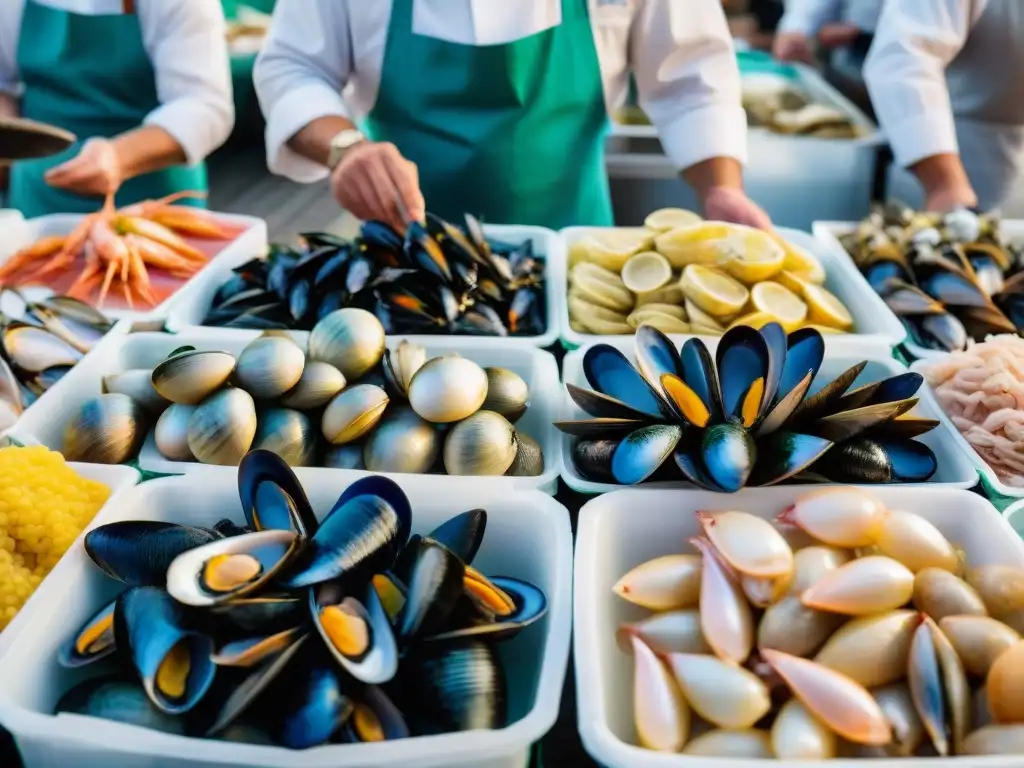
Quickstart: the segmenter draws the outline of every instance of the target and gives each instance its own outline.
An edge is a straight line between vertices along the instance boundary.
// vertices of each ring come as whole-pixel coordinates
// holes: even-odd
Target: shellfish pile
[[[742,511],[696,512],[704,534],[690,540],[697,553],[663,556],[639,565],[624,575],[613,588],[618,597],[655,613],[618,630],[619,645],[634,657],[633,702],[637,743],[650,749],[702,756],[818,760],[844,756],[877,757],[1024,753],[1024,644],[1019,633],[1024,615],[1024,570],[1002,565],[971,565],[934,525],[922,517],[896,509],[888,509],[870,495],[853,488],[838,488],[803,496],[777,516],[776,524]]]
[[[930,349],[952,351],[964,349],[969,338],[982,342],[989,334],[1015,333],[1024,327],[1024,280],[1020,276],[1019,254],[1002,238],[997,217],[961,209],[944,215],[918,213],[895,201],[875,211],[854,230],[839,239],[872,287],[902,322],[915,345]]]
[[[823,286],[827,274],[815,256],[775,234],[725,222],[703,221],[696,214],[680,209],[662,209],[649,215],[643,229],[593,230],[571,246],[568,306],[571,327],[577,332],[614,335],[631,333],[641,324],[651,325],[667,333],[719,336],[734,325],[762,326],[769,322],[779,322],[788,332],[811,325],[826,334],[852,331],[854,321],[842,302]]]
[[[449,334],[534,336],[545,330],[544,258],[536,253],[530,239],[515,245],[488,241],[478,220],[467,214],[464,230],[428,213],[426,224],[411,223],[404,237],[381,221],[364,222],[359,236],[352,242],[323,232],[303,235],[299,249],[275,246],[266,259],[255,259],[236,268],[231,278],[218,289],[203,325],[242,328],[307,330],[332,311],[351,306],[374,312],[389,334]]]
[[[364,310],[349,308],[335,311],[318,322],[309,337],[307,354],[289,337],[272,331],[251,341],[238,356],[216,350],[178,349],[153,369],[128,370],[105,378],[106,393],[85,402],[65,427],[63,453],[71,460],[118,464],[136,455],[152,422],[155,447],[167,460],[235,466],[250,449],[269,449],[294,466],[324,466],[385,472],[536,476],[544,470],[541,445],[512,424],[528,410],[529,388],[524,378],[507,368],[483,367],[454,353],[428,359],[424,348],[404,340],[392,350],[385,349],[385,332],[378,319]]]
[[[585,351],[582,368],[591,390],[566,383],[569,396],[590,418],[555,422],[559,430],[577,438],[571,457],[578,472],[589,480],[630,485],[648,481],[685,480],[707,490],[732,493],[747,485],[770,485],[792,478],[797,480],[868,483],[922,482],[937,470],[937,459],[928,446],[912,438],[936,428],[938,421],[911,414],[923,376],[909,372],[849,389],[868,363],[855,365],[807,396],[824,358],[824,340],[815,329],[802,329],[787,336],[780,325],[771,322],[759,330],[744,325],[731,328],[720,341],[714,361],[701,339],[689,338],[679,352],[666,334],[642,324],[634,337],[636,366],[612,345],[596,344]]]
[[[412,516],[409,500],[395,483],[378,475],[351,484],[319,523],[295,475],[276,455],[256,450],[239,467],[239,492],[246,524],[223,520],[211,529],[149,521],[125,521],[101,526],[87,533],[84,546],[93,563],[124,588],[114,601],[100,609],[62,648],[59,660],[64,667],[108,667],[108,674],[73,687],[57,705],[57,711],[114,719],[165,732],[302,749],[327,743],[374,742],[435,733],[505,726],[507,718],[505,670],[494,647],[544,616],[547,601],[542,591],[522,580],[486,576],[471,566],[485,536],[486,512],[478,509],[455,516],[427,535],[410,535]]]

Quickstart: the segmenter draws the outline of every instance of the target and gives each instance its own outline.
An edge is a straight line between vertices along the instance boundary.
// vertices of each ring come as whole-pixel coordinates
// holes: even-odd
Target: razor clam
[[[154,368],[152,375],[152,384],[158,393],[171,402],[189,405],[196,405],[202,402],[227,382],[236,366],[236,358],[229,353],[218,351],[199,351],[188,347],[173,353]]]
[[[242,351],[238,357],[234,373],[235,378],[240,386],[257,400],[271,400],[283,395],[299,383],[305,364],[305,355],[299,347],[289,339],[278,336],[258,338],[249,343]]]
[[[85,401],[77,410],[64,429],[61,451],[68,460],[105,464],[119,464],[135,457],[146,435],[145,416],[138,402],[125,394],[103,394]]]

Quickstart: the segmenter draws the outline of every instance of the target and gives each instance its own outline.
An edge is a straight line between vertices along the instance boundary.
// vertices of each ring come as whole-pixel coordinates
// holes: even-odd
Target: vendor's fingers
[[[44,178],[48,181],[71,177],[81,174],[88,166],[87,160],[80,155],[68,161],[52,168],[45,173]]]
[[[385,145],[384,158],[386,168],[405,213],[410,220],[422,221],[425,217],[423,197],[419,188],[418,177],[418,171],[415,164],[403,158],[394,145]],[[403,221],[403,225],[408,222]]]
[[[406,224],[399,208],[398,191],[384,163],[375,162],[367,169],[371,183],[373,198],[373,206],[378,212],[377,218],[387,223],[399,232],[404,231]]]

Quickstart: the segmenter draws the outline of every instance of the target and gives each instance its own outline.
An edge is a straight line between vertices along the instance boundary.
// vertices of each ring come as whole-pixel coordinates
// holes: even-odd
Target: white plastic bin
[[[110,488],[111,493],[104,505],[94,518],[84,529],[83,533],[96,526],[102,520],[105,510],[117,507],[128,492],[139,480],[139,474],[135,469],[125,466],[110,466],[69,462],[68,465],[83,477],[103,483]],[[0,657],[20,633],[27,625],[26,616],[33,612],[32,603],[50,578],[60,581],[66,567],[67,554],[58,563],[18,614],[4,630],[0,631]],[[69,547],[69,553],[82,549],[82,535]]]
[[[84,360],[53,388],[45,407],[26,414],[11,431],[11,435],[25,442],[39,442],[59,451],[65,425],[82,403],[101,392],[102,376],[133,368],[152,368],[174,350],[185,345],[208,350],[223,350],[237,355],[260,331],[224,332],[219,329],[194,329],[182,334],[141,333],[128,335],[104,345],[104,349]],[[556,362],[551,354],[530,346],[502,348],[483,338],[446,337],[425,345],[429,357],[455,352],[484,366],[506,367],[523,376],[530,388],[531,400],[526,414],[516,423],[516,427],[537,440],[544,452],[544,471],[537,477],[488,477],[486,482],[504,490],[541,490],[554,494],[561,468],[558,436],[551,423],[557,418],[561,393]],[[168,461],[159,454],[150,438],[143,447],[139,462],[142,469],[170,473],[189,472],[203,465]],[[439,484],[439,489],[458,488],[472,479],[443,475],[430,475],[423,478]],[[351,479],[367,474],[363,471],[317,468],[309,468],[311,472]],[[309,334],[296,332],[295,337],[304,347]],[[214,471],[236,472],[234,468],[212,467]],[[388,345],[392,347],[398,342],[389,336]]]
[[[445,342],[453,338],[488,339],[494,345],[506,348],[520,346],[546,347],[557,342],[559,327],[559,318],[564,311],[565,293],[558,288],[565,283],[566,252],[563,241],[554,231],[540,227],[484,224],[484,231],[487,238],[514,244],[532,240],[536,254],[545,258],[545,295],[547,323],[544,333],[536,336],[501,337],[430,335],[411,335],[407,337],[422,344]],[[203,325],[217,291],[229,277],[233,268],[266,252],[264,248],[247,252],[233,251],[231,260],[221,259],[213,270],[205,271],[192,290],[177,297],[168,309],[168,329],[174,331],[190,331]],[[248,331],[241,329],[218,329],[218,332],[246,335]]]
[[[926,487],[939,484],[954,488],[970,488],[978,482],[978,475],[969,458],[950,437],[948,427],[941,425],[918,439],[930,447],[937,457],[938,467],[933,479],[923,484],[904,484],[903,487]],[[907,369],[893,358],[864,354],[832,353],[826,352],[826,357],[808,393],[812,395],[844,371],[865,359],[868,364],[854,383],[855,387],[903,372]],[[590,481],[578,474],[572,459],[573,437],[561,433],[563,479],[572,489],[585,494],[597,494],[623,488],[617,485]],[[563,382],[590,389],[582,368],[585,348],[567,354],[563,362]],[[926,392],[912,413],[929,418],[940,418],[940,410]],[[588,418],[564,391],[562,402],[561,420]],[[692,485],[682,482],[644,483],[643,488],[671,487],[692,489]],[[628,339],[626,344],[615,344],[630,360],[634,359],[632,340]],[[713,356],[717,346],[716,342],[707,344]]]
[[[107,308],[103,310],[111,318],[139,320],[163,318],[174,302],[181,300],[188,301],[189,294],[208,279],[208,275],[219,270],[222,263],[238,264],[255,254],[263,253],[267,246],[267,227],[264,221],[254,217],[216,213],[218,218],[229,224],[245,226],[246,230],[236,239],[228,243],[221,243],[214,241],[193,241],[215,254],[204,267],[166,299],[154,308],[133,310]],[[83,217],[76,214],[54,214],[26,220],[19,214],[4,230],[4,237],[0,245],[0,264],[6,262],[15,252],[44,236],[68,234]],[[31,287],[23,291],[29,299],[53,293],[49,288]]]
[[[618,650],[614,634],[620,623],[640,618],[648,613],[615,597],[611,586],[632,567],[658,556],[689,551],[685,540],[700,533],[693,511],[704,509],[739,509],[770,519],[808,489],[791,486],[744,490],[728,496],[706,492],[684,494],[663,490],[623,490],[593,499],[580,511],[574,574],[574,655],[579,727],[585,749],[606,768],[668,768],[672,766],[727,766],[731,768],[755,768],[765,761],[715,760],[657,753],[636,746],[632,714],[632,665],[630,656]],[[874,488],[872,492],[887,505],[924,516],[964,550],[970,564],[998,563],[1024,568],[1024,544],[987,500],[974,493],[946,488],[910,488],[890,486]],[[946,765],[999,768],[1023,764],[1020,755],[980,758],[917,759],[908,764],[933,768]],[[808,765],[859,766],[859,759],[808,763]],[[870,765],[901,766],[906,760],[874,761]]]
[[[28,768],[50,768],[64,764],[87,768],[242,768],[278,766],[282,768],[334,768],[338,766],[422,768],[526,768],[530,744],[541,738],[556,721],[566,669],[570,636],[572,539],[567,510],[543,493],[505,493],[484,482],[464,486],[457,496],[441,494],[415,477],[398,478],[413,504],[413,532],[424,533],[462,510],[481,507],[489,511],[485,539],[474,564],[487,572],[526,579],[545,591],[548,601],[548,616],[500,648],[508,672],[511,725],[499,730],[457,733],[377,744],[324,746],[302,751],[174,736],[116,722],[68,714],[51,715],[61,694],[79,679],[57,665],[56,650],[99,606],[116,594],[119,586],[93,565],[79,543],[65,558],[62,570],[44,583],[23,616],[27,627],[0,658],[0,719],[15,737]],[[142,484],[105,510],[99,523],[143,519],[209,526],[227,515],[239,523],[243,519],[234,474],[203,472],[185,477],[162,479]],[[327,476],[298,472],[315,510],[322,516],[353,478],[338,474]]]
[[[853,316],[855,333],[824,335],[826,346],[831,350],[844,350],[854,346],[860,349],[874,349],[880,353],[885,353],[905,338],[906,331],[850,260],[808,233],[793,229],[780,228],[779,233],[783,238],[808,251],[819,259],[826,271],[825,287],[841,300]],[[561,326],[561,338],[565,347],[574,348],[585,344],[598,342],[617,343],[629,336],[607,336],[578,333],[570,327],[567,301],[562,307]],[[568,250],[577,242],[593,232],[595,228],[573,227],[560,231]],[[674,334],[672,338],[678,345],[691,335]],[[566,281],[561,287],[562,294],[568,293],[568,269],[563,273]],[[710,340],[717,337],[703,337]]]

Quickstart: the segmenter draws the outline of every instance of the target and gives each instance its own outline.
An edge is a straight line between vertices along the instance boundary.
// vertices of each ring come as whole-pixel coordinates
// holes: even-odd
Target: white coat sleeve
[[[637,87],[639,103],[657,129],[666,155],[679,167],[684,169],[707,159],[724,156],[746,162],[746,118],[741,101],[740,77],[732,39],[720,0],[639,0],[640,5],[633,19],[630,34],[631,65]]]
[[[143,123],[160,127],[174,137],[183,148],[189,164],[199,163],[226,141],[234,125],[234,109],[229,59],[226,42],[226,24],[221,3],[208,0],[143,0],[138,9],[143,29],[144,41],[155,71],[157,92],[160,105],[147,116]]]
[[[829,22],[836,21],[841,17],[841,0],[786,0],[784,14],[777,28],[777,33],[799,33],[809,37],[815,37],[822,26]]]
[[[897,163],[903,168],[934,155],[959,151],[944,69],[963,47],[976,15],[978,0],[891,0],[885,3],[872,46],[864,66],[864,77],[880,124],[890,143]]]
[[[17,61],[17,54],[23,9],[23,0],[12,0],[7,3],[0,3],[0,92],[8,93],[16,96],[20,95],[21,87]]]
[[[255,87],[266,122],[266,142],[267,162],[270,170],[298,182],[313,182],[325,177],[328,169],[292,151],[287,145],[290,138],[315,119],[327,116],[350,117],[340,93],[353,70],[347,0],[277,0],[271,29],[264,47],[257,60],[254,72]]]

